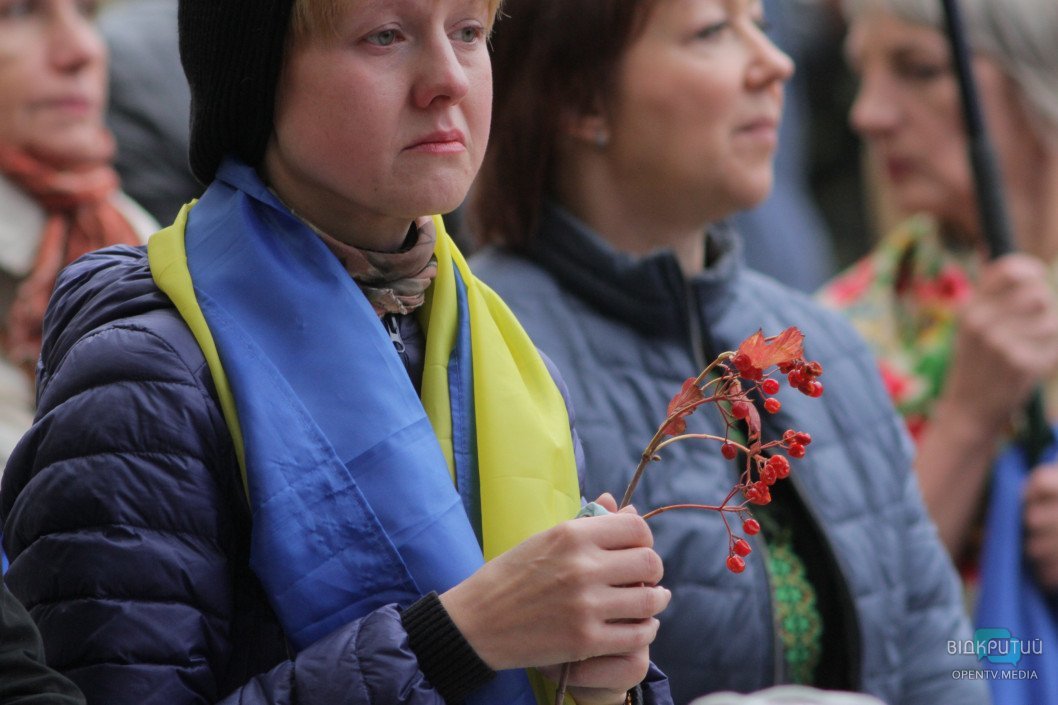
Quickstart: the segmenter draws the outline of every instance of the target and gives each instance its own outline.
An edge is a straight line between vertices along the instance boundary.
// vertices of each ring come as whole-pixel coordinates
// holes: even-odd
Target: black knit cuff
[[[496,674],[477,654],[447,613],[436,592],[431,592],[404,610],[401,615],[402,623],[408,635],[410,648],[415,653],[422,671],[430,683],[448,703],[456,703],[463,700],[472,692],[493,678]]]

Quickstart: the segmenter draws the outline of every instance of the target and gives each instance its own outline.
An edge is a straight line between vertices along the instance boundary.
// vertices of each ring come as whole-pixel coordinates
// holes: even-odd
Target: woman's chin
[[[418,211],[419,215],[447,214],[459,208],[463,203],[469,191],[469,184],[467,188],[448,188],[428,195],[419,201]]]
[[[71,129],[59,134],[52,134],[38,140],[31,140],[23,145],[25,150],[58,167],[63,167],[109,160],[113,155],[113,142],[107,138],[101,126],[84,127]]]
[[[769,170],[767,174],[762,174],[757,178],[746,182],[741,189],[732,194],[732,201],[729,215],[744,211],[751,210],[762,204],[771,194],[774,182],[773,173]]]

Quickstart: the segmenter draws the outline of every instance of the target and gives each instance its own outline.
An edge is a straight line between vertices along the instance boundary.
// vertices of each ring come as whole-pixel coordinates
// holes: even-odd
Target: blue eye
[[[399,36],[397,30],[390,29],[388,30],[383,30],[368,36],[366,40],[370,43],[385,47],[390,46],[398,40]]]
[[[469,43],[475,42],[483,36],[483,31],[480,27],[474,26],[466,26],[458,29],[455,33],[457,39],[462,42]]]

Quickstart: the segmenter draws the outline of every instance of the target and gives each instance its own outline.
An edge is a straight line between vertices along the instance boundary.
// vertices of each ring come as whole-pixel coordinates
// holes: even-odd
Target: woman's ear
[[[584,114],[567,112],[563,119],[564,127],[563,132],[574,140],[592,145],[597,149],[604,149],[609,145],[611,137],[608,121],[601,113]]]

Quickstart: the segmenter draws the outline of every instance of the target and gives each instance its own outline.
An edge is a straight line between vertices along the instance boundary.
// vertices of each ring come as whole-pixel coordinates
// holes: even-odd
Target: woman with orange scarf
[[[93,23],[96,3],[82,0],[6,0],[0,4],[0,252],[0,308],[3,360],[0,366],[0,470],[15,442],[30,424],[33,410],[32,376],[40,348],[42,317],[59,269],[86,252],[111,244],[137,244],[156,227],[151,218],[120,192],[117,177],[111,166],[116,144],[102,122],[106,98],[107,57],[104,44]]]

